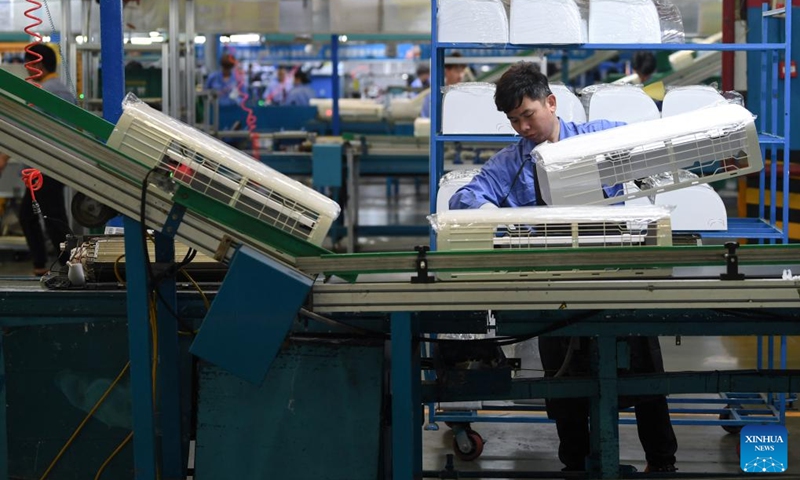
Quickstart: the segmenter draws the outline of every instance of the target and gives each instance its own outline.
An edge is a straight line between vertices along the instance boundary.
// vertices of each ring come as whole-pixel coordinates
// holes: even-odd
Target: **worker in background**
[[[289,91],[283,104],[287,106],[310,106],[310,99],[316,96],[315,92],[310,85],[311,81],[307,73],[299,69],[294,76],[294,87]]]
[[[417,67],[416,74],[417,78],[414,79],[410,85],[411,88],[425,89],[430,87],[430,69],[428,65],[422,64]]]
[[[536,145],[546,142],[555,142],[578,135],[617,127],[624,123],[599,120],[578,124],[562,121],[556,114],[556,98],[549,88],[547,77],[539,72],[534,63],[520,62],[510,68],[497,83],[495,97],[497,109],[505,113],[515,131],[522,137],[516,144],[506,147],[492,157],[470,183],[459,189],[449,201],[450,209],[514,207],[543,205],[536,180],[534,161],[530,153]],[[621,404],[635,407],[639,437],[645,452],[648,472],[674,472],[677,442],[671,423],[665,395],[650,395],[636,398],[620,398]],[[586,398],[568,399],[549,399],[546,403],[548,417],[555,421],[560,442],[559,458],[565,466],[564,471],[585,471],[585,461],[590,452],[589,405]],[[546,376],[553,377],[563,366],[572,342],[571,362],[563,369],[568,377],[585,375],[589,372],[588,339],[583,338],[573,342],[569,337],[539,337],[539,348]],[[630,337],[632,373],[664,372],[658,338]],[[619,187],[604,187],[606,196],[614,196],[619,193]]]
[[[655,57],[651,52],[645,51],[637,51],[632,58],[631,67],[638,77],[639,77],[640,83],[644,84],[648,82],[656,70],[657,63]]]
[[[461,82],[466,68],[466,64],[446,63],[444,69],[444,78],[445,86],[450,86]],[[420,118],[430,118],[431,101],[429,93],[423,102],[420,114]],[[450,56],[450,58],[456,58],[461,57],[460,52],[453,52]]]
[[[211,73],[208,77],[205,84],[206,90],[210,90],[216,92],[220,106],[228,106],[238,104],[239,92],[236,76],[234,70],[236,66],[236,59],[230,54],[225,52],[220,60],[220,64],[221,70]]]
[[[278,66],[276,70],[276,75],[272,80],[265,93],[264,99],[268,104],[279,105],[284,103],[290,90],[292,89],[293,83],[287,74],[286,68],[283,66]]]
[[[50,176],[43,175],[40,189],[34,193],[45,220],[45,230],[58,255],[59,245],[65,241],[67,234],[71,232],[68,222],[64,194],[64,185]],[[40,225],[39,218],[33,211],[33,200],[30,189],[26,188],[20,207],[19,221],[31,253],[34,275],[41,276],[48,272],[48,254],[46,241]],[[41,56],[41,60],[31,66],[42,71],[42,76],[37,81],[43,89],[71,103],[76,103],[75,97],[66,85],[57,76],[57,57],[55,51],[45,44],[34,44],[29,50]],[[0,153],[0,173],[4,170],[10,160],[8,155]],[[25,62],[37,61],[36,55],[25,51]]]

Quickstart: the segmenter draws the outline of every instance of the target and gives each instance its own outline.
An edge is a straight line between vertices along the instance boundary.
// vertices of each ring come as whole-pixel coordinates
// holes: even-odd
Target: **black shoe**
[[[674,464],[658,465],[651,465],[648,463],[644,473],[666,473],[677,472],[677,469]]]

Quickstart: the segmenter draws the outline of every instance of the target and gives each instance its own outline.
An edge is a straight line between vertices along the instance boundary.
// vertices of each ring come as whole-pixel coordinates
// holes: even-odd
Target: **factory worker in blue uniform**
[[[542,205],[535,176],[535,165],[530,153],[535,146],[544,142],[555,142],[574,136],[613,128],[624,124],[617,122],[598,120],[582,124],[566,122],[556,116],[556,99],[549,88],[547,77],[541,74],[533,63],[521,62],[511,67],[497,82],[495,100],[498,110],[506,113],[515,131],[522,137],[518,143],[505,148],[493,156],[473,179],[454,194],[449,203],[451,209],[512,207]],[[666,398],[662,395],[619,398],[621,407],[635,406],[639,437],[646,456],[648,472],[674,472],[677,441],[671,424]],[[548,417],[555,420],[560,441],[559,458],[565,466],[564,471],[581,471],[586,469],[586,459],[590,451],[589,427],[588,423],[589,407],[587,398],[549,399],[546,403]],[[539,337],[539,349],[546,376],[551,377],[561,370],[571,348],[573,355],[563,370],[565,376],[580,376],[589,373],[589,338]],[[658,338],[630,337],[631,356],[630,369],[619,374],[664,372]],[[615,187],[604,187],[606,196],[615,196],[620,190]]]
[[[206,90],[211,90],[217,92],[219,104],[221,107],[233,105],[237,105],[239,100],[239,91],[236,76],[234,72],[236,61],[232,55],[226,53],[221,56],[220,63],[221,70],[212,73],[208,76],[205,86]]]
[[[314,90],[310,85],[311,81],[307,73],[299,70],[295,73],[294,80],[294,86],[287,94],[283,105],[304,106],[310,106],[310,100],[316,97],[316,94]]]

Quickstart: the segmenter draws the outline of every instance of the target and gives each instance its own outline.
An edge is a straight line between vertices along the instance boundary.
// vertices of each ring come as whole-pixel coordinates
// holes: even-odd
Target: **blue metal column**
[[[340,134],[340,126],[339,103],[340,92],[339,90],[340,84],[338,67],[339,57],[338,53],[339,47],[339,35],[331,35],[331,53],[332,71],[331,75],[332,87],[332,135],[337,136]]]
[[[430,205],[430,212],[435,214],[439,180],[443,174],[444,165],[443,144],[438,141],[437,137],[441,131],[440,112],[440,95],[439,90],[444,82],[444,58],[445,50],[438,45],[438,28],[437,17],[438,11],[437,0],[431,0],[431,62],[430,115],[431,125],[430,148],[429,183]],[[430,236],[430,242],[431,250],[436,250],[436,240],[435,233],[431,229]]]
[[[598,394],[590,399],[590,419],[592,462],[592,469],[598,472],[601,478],[618,478],[619,472],[618,418],[617,363],[617,345],[616,338],[612,336],[598,336],[592,344],[592,368],[598,382]]]
[[[168,278],[159,286],[160,300],[158,306],[158,380],[157,384],[158,402],[158,418],[161,436],[161,448],[162,478],[166,480],[176,480],[185,478],[184,466],[188,463],[188,455],[184,457],[182,442],[180,393],[178,331],[178,322],[171,312],[177,312],[177,296],[175,279]],[[166,235],[156,232],[156,262],[168,264],[175,261],[174,239]]]
[[[8,480],[8,441],[7,422],[6,417],[7,413],[6,408],[6,390],[5,386],[6,382],[4,354],[3,336],[0,331],[0,480]]]
[[[392,468],[394,480],[412,480],[420,477],[422,468],[421,453],[421,430],[422,409],[419,394],[420,373],[418,343],[414,342],[416,330],[410,312],[399,312],[391,314],[391,373],[392,439]]]
[[[145,271],[143,242],[140,235],[140,224],[128,217],[124,218],[127,286],[127,311],[128,315],[131,386],[134,435],[134,467],[136,479],[149,480],[156,478],[155,432],[150,364],[151,354],[150,332],[148,318],[147,275]],[[122,0],[107,0],[101,3],[100,13],[101,23],[101,49],[104,105],[103,112],[105,119],[115,123],[121,114],[124,94],[124,65]]]

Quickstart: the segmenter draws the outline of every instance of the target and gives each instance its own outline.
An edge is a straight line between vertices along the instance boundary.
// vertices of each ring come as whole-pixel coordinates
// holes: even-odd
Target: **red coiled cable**
[[[35,0],[26,0],[26,2],[32,5],[29,9],[24,11],[24,16],[32,20],[31,24],[24,28],[24,32],[36,39],[25,47],[25,52],[33,58],[25,64],[26,69],[32,74],[25,79],[38,86],[40,85],[35,81],[40,78],[44,74],[41,70],[33,66],[42,61],[42,56],[29,48],[36,44],[41,43],[42,37],[39,33],[32,30],[43,23],[41,18],[37,17],[34,13],[42,7],[41,3]]]
[[[260,160],[259,147],[259,136],[256,129],[257,118],[250,107],[247,106],[246,103],[249,97],[245,90],[244,74],[239,68],[235,68],[235,76],[240,97],[239,106],[247,113],[246,124],[250,135],[252,146],[253,156],[256,160]]]
[[[43,178],[42,173],[37,169],[31,168],[27,168],[22,170],[21,174],[22,180],[27,189],[30,191],[33,202],[37,202],[35,195],[35,192],[41,189],[43,182]]]

